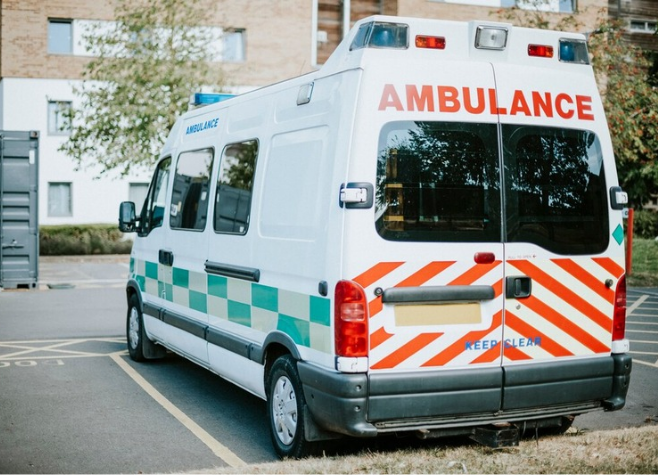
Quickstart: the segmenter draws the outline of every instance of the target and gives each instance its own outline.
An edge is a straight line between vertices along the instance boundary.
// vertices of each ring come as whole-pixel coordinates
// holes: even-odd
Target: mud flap
[[[305,440],[310,442],[328,440],[338,439],[342,437],[341,435],[334,432],[327,431],[322,428],[315,422],[307,405],[305,403],[304,408],[304,432]]]
[[[142,341],[143,348],[143,352],[144,358],[149,359],[160,359],[166,357],[166,348],[162,346],[157,344],[144,335],[143,342]]]

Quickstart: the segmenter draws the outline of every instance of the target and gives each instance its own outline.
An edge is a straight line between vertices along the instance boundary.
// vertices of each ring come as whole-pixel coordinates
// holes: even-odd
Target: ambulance
[[[174,126],[164,146],[141,213],[129,202],[120,204],[120,229],[136,232],[127,287],[127,336],[129,355],[136,361],[161,357],[170,349],[265,400],[273,446],[281,457],[304,457],[336,438],[411,435],[423,438],[464,435],[491,446],[517,445],[521,431],[564,433],[577,415],[597,410],[612,411],[623,408],[632,370],[625,333],[626,293],[622,211],[628,196],[619,188],[609,131],[583,34],[528,29],[486,21],[458,22],[374,15],[358,22],[320,70],[184,113]]]

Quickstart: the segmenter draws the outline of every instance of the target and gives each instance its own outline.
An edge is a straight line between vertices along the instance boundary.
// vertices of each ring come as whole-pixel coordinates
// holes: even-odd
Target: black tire
[[[126,327],[127,345],[130,358],[135,361],[145,361],[144,350],[144,341],[145,335],[143,327],[143,320],[142,313],[137,295],[133,294],[129,299]]]
[[[304,458],[314,453],[318,443],[308,442],[305,438],[304,428],[305,418],[304,411],[305,401],[300,380],[297,371],[295,359],[289,355],[284,355],[274,362],[268,376],[267,383],[267,396],[268,416],[272,443],[277,454],[282,458]]]

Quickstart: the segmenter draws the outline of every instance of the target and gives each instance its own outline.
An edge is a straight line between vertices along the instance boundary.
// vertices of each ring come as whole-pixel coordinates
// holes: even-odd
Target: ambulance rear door
[[[497,116],[490,113],[487,99],[495,87],[492,65],[483,62],[411,60],[409,52],[390,52],[379,62],[373,51],[373,61],[366,65],[350,166],[349,177],[370,177],[375,188],[371,211],[352,209],[345,210],[345,276],[365,289],[369,311],[369,356],[370,388],[369,417],[371,421],[499,411],[501,404],[502,379],[501,354],[503,299],[503,246],[501,240],[501,198]],[[399,391],[398,396],[381,398],[376,395]],[[401,67],[391,68],[398,54]],[[370,173],[376,160],[376,177]],[[362,185],[345,183],[349,187]]]
[[[505,372],[504,410],[601,399],[610,391],[611,360],[612,328],[615,289],[623,272],[623,232],[620,215],[608,208],[609,187],[618,183],[605,117],[591,68],[586,62],[586,51],[577,62],[564,59],[565,47],[554,38],[542,43],[552,48],[553,56],[530,56],[528,42],[511,41],[519,50],[509,52],[510,62],[494,63],[499,111],[504,172],[505,305],[502,349]],[[565,39],[582,51],[582,41]]]

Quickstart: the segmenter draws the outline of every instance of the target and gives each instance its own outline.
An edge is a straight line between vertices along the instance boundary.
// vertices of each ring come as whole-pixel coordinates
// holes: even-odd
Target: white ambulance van
[[[121,203],[120,228],[136,232],[127,291],[127,333],[129,353],[134,360],[161,357],[166,347],[266,400],[273,445],[280,456],[302,457],[326,440],[345,436],[366,437],[405,432],[424,438],[463,434],[493,446],[518,443],[519,428],[560,432],[567,429],[576,415],[597,410],[616,411],[624,406],[632,368],[625,328],[626,296],[622,209],[627,200],[618,183],[611,141],[583,35],[521,28],[506,24],[375,16],[359,21],[323,67],[316,72],[185,113],[174,126],[165,145],[140,214],[132,203]]]

